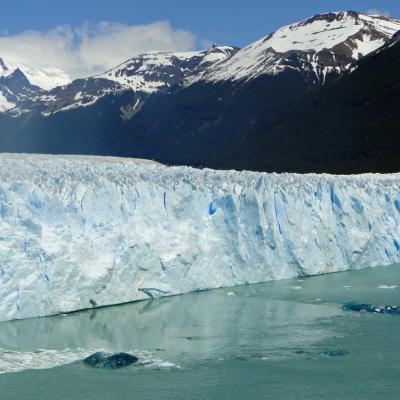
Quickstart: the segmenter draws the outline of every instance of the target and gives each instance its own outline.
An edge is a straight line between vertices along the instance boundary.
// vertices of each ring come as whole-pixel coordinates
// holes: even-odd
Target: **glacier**
[[[400,174],[341,176],[325,175],[273,174],[250,172],[200,170],[187,167],[169,167],[151,161],[103,157],[0,154],[0,321],[51,315],[96,307],[208,289],[393,264],[400,263]]]

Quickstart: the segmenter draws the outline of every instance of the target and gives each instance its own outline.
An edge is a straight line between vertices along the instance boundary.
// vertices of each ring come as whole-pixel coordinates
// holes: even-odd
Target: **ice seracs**
[[[19,155],[2,154],[0,158],[0,299],[0,321],[62,313],[93,307],[214,288],[383,265],[400,263],[400,174],[348,176],[273,174],[227,171],[200,170],[184,167],[169,167],[142,160],[91,157]]]

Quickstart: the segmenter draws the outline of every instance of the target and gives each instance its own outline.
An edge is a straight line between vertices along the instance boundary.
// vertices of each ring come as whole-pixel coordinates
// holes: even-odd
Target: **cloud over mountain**
[[[374,8],[375,9],[371,9],[368,11],[368,15],[375,15],[387,17],[390,17],[390,12],[386,11],[384,11]]]
[[[0,57],[12,63],[26,65],[32,68],[43,69],[51,68],[59,74],[64,76],[65,80],[101,73],[110,68],[137,54],[154,50],[165,51],[187,51],[195,48],[197,44],[197,37],[192,33],[185,30],[174,29],[167,20],[149,24],[134,26],[111,22],[103,22],[96,25],[85,24],[79,27],[64,25],[44,32],[38,31],[27,31],[11,36],[4,33],[0,38]]]

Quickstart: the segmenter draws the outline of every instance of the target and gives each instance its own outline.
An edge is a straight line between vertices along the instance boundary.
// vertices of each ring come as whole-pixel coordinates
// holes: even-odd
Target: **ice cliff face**
[[[246,172],[199,170],[183,167],[166,167],[155,163],[138,160],[105,158],[22,155],[0,155],[0,321],[47,315],[94,307],[212,288],[324,273],[400,262],[400,175],[331,176],[327,175],[263,174]]]

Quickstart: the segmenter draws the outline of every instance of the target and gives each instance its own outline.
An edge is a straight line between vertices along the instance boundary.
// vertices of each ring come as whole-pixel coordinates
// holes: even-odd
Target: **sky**
[[[213,43],[234,45],[242,47],[272,32],[278,28],[321,12],[344,10],[355,10],[368,13],[373,12],[400,18],[400,0],[282,0],[278,1],[258,0],[203,0],[199,1],[191,0],[53,0],[14,0],[1,3],[0,24],[0,57],[17,62],[27,62],[35,66],[51,66],[64,70],[69,77],[75,77],[94,74],[108,69],[137,54],[150,50],[181,51],[205,48]]]

